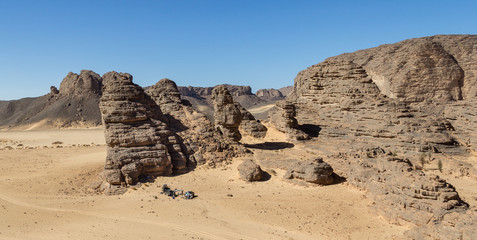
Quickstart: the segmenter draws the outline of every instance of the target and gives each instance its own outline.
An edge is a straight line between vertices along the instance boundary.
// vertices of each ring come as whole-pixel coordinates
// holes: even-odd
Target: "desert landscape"
[[[221,85],[213,87],[184,87],[165,77],[152,86],[138,86],[131,74],[112,71],[101,76],[90,70],[67,74],[59,87],[51,86],[48,94],[39,97],[0,102],[0,239],[353,239],[477,239],[477,233],[477,117],[477,35],[438,35],[412,39],[331,57],[298,73],[291,88],[257,90],[254,94],[249,86]],[[186,199],[179,195],[174,198],[162,194],[164,183],[171,188],[194,192],[195,198]]]

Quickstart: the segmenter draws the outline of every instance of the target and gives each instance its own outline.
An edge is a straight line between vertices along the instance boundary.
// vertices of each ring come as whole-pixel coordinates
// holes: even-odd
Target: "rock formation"
[[[432,220],[440,218],[449,212],[466,210],[467,204],[461,200],[453,186],[437,176],[428,176],[420,170],[416,170],[409,160],[390,156],[386,157],[378,154],[376,157],[362,157],[357,164],[348,170],[347,181],[351,184],[367,190],[367,195],[375,204],[376,211],[382,215],[387,219],[399,224],[404,224],[410,222],[419,225],[425,224]]]
[[[240,177],[242,180],[250,182],[251,181],[259,181],[263,179],[264,177],[264,173],[259,165],[254,162],[250,159],[245,159],[238,167],[238,172],[239,170]]]
[[[275,89],[261,89],[256,92],[257,97],[264,99],[270,100],[272,101],[283,100],[285,97],[279,90]]]
[[[333,169],[328,163],[324,162],[322,158],[317,158],[312,161],[300,161],[290,166],[284,176],[285,179],[300,179],[307,182],[319,184],[324,185],[328,185],[334,183],[333,173]]]
[[[132,76],[126,73],[108,72],[103,77],[103,93],[100,104],[103,123],[105,127],[105,136],[108,149],[104,173],[105,180],[111,185],[130,184],[135,184],[141,175],[148,176],[169,175],[173,173],[181,173],[187,171],[187,151],[180,138],[169,128],[167,119],[153,100],[144,92],[142,88],[132,82]]]
[[[468,162],[453,160],[447,156],[468,157],[474,147],[472,143],[477,139],[470,129],[477,124],[474,118],[467,114],[475,104],[476,61],[477,53],[474,49],[477,42],[477,36],[435,36],[426,38],[408,40],[401,42],[332,57],[299,73],[295,79],[294,90],[287,100],[296,103],[297,119],[301,124],[319,126],[319,142],[334,142],[333,150],[327,149],[330,163],[337,174],[346,178],[351,185],[364,189],[373,203],[373,209],[392,222],[417,226],[409,232],[409,236],[452,239],[475,234],[469,227],[459,223],[457,219],[473,219],[465,215],[474,216],[453,186],[437,176],[418,170],[419,156],[425,153],[443,160],[448,168],[447,173],[457,176],[476,177],[477,168]],[[311,143],[305,147],[311,149],[325,148]],[[360,148],[369,149],[359,155]],[[334,156],[332,151],[341,151]],[[376,146],[388,149],[380,150]],[[441,226],[446,229],[437,230]]]
[[[162,79],[154,85],[147,88],[146,92],[156,103],[159,106],[169,122],[169,126],[183,139],[184,143],[189,149],[190,154],[189,158],[191,163],[199,165],[206,164],[213,167],[217,165],[226,164],[230,163],[234,157],[240,156],[245,154],[245,149],[234,141],[223,136],[217,131],[211,121],[203,114],[194,109],[186,100],[182,100],[177,86],[172,80],[166,79]]]
[[[295,117],[296,113],[295,105],[287,101],[280,101],[269,111],[269,120],[278,130],[287,134],[288,138],[299,140],[305,140],[310,139],[310,136],[301,130]]]
[[[445,35],[412,39],[393,44],[383,45],[378,47],[340,55],[328,60],[350,60],[363,67],[380,89],[382,93],[391,98],[397,98],[407,102],[435,101],[440,102],[454,100],[474,98],[477,94],[476,84],[477,80],[477,70],[475,63],[477,35]]]
[[[235,141],[240,141],[241,137],[242,137],[239,131],[239,127],[242,120],[242,116],[240,111],[234,103],[233,99],[229,92],[225,86],[219,86],[214,88],[212,94],[212,98],[214,106],[214,121],[216,129],[222,133],[226,137]]]
[[[64,78],[60,85],[60,89],[59,90],[61,94],[73,94],[80,95],[85,93],[89,93],[101,94],[101,77],[97,74],[92,71],[86,70],[82,70],[79,75],[71,72]]]
[[[239,110],[242,116],[242,120],[240,124],[239,128],[243,133],[251,136],[255,138],[263,138],[265,137],[267,132],[267,128],[259,121],[255,119],[255,117],[238,103],[234,103]]]
[[[50,89],[50,94],[58,94],[59,92],[59,91],[55,86],[51,86]]]
[[[84,127],[99,126],[101,123],[101,116],[98,105],[101,94],[101,77],[92,71],[82,70],[80,75],[72,73],[69,73],[63,80],[59,90],[52,85],[49,89],[49,93],[39,97],[8,101],[0,101],[0,129],[21,128],[30,128],[34,126],[38,128],[53,128]]]

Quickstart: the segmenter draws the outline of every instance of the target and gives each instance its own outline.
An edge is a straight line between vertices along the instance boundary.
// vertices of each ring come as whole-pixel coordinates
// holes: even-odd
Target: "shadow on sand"
[[[264,142],[266,143],[250,144],[245,144],[243,145],[247,148],[250,148],[266,150],[277,150],[289,148],[293,148],[294,146],[294,144],[285,142]]]

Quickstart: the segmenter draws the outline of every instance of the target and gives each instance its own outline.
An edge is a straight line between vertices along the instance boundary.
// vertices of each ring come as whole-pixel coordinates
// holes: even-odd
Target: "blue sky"
[[[7,100],[38,96],[48,93],[51,85],[58,86],[69,71],[79,73],[81,69],[90,69],[101,75],[112,70],[131,73],[136,83],[142,86],[151,85],[166,77],[183,86],[212,86],[223,83],[253,86],[253,91],[263,88],[278,88],[293,84],[293,80],[298,72],[331,56],[388,43],[394,43],[405,39],[440,34],[477,34],[477,1],[322,1],[290,0],[286,1],[234,0],[211,1],[205,0],[131,1],[112,0],[80,1],[44,1],[0,0],[0,99]]]

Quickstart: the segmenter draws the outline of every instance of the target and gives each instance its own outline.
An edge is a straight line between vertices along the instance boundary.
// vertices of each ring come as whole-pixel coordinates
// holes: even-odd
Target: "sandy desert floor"
[[[400,236],[408,227],[392,225],[369,211],[364,193],[342,183],[329,186],[317,186],[293,184],[282,179],[283,172],[279,170],[267,181],[247,183],[239,179],[237,167],[241,160],[236,158],[233,164],[220,169],[199,168],[187,174],[171,177],[158,177],[155,181],[131,188],[122,196],[106,196],[95,193],[90,187],[97,183],[106,155],[102,129],[76,129],[67,130],[0,132],[0,239],[388,239],[395,235]],[[199,196],[192,200],[172,199],[160,194],[163,183],[175,188],[193,191]],[[255,157],[272,156],[278,150],[254,149]],[[295,147],[279,150],[281,155],[307,154]],[[283,137],[271,132],[266,141],[279,141]]]

